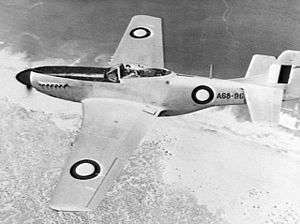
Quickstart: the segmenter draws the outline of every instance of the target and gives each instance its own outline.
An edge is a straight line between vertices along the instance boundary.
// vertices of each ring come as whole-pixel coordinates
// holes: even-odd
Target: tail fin
[[[286,91],[289,92],[289,97],[284,96],[286,100],[293,98],[300,98],[300,91],[297,90],[300,83],[300,51],[294,51],[288,50],[281,53],[277,60],[274,56],[262,55],[257,54],[253,56],[243,81],[244,82],[250,83],[263,86],[276,87],[283,86]]]
[[[282,52],[278,58],[277,61],[281,64],[286,64],[291,66],[289,77],[287,83],[285,90],[284,100],[300,99],[300,51],[297,51],[287,50],[283,52]]]
[[[265,121],[266,122],[274,123],[278,122],[282,101],[283,100],[291,100],[300,98],[300,66],[296,66],[300,63],[300,51],[284,51],[277,59],[273,56],[261,55],[254,55],[248,69],[245,78],[241,81],[246,84],[244,85],[246,99],[252,121],[259,122]]]

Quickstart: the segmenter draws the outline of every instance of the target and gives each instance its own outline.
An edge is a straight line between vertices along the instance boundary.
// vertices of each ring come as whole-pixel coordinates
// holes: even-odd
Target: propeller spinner
[[[31,70],[27,69],[28,70],[24,70],[19,73],[16,75],[16,79],[23,84],[27,86],[25,87],[29,90],[33,89],[32,88],[31,82],[30,80],[30,76]]]

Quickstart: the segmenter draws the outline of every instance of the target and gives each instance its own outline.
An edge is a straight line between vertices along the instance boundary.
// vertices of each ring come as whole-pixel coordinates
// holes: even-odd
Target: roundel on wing
[[[79,161],[78,161],[71,166],[70,171],[71,176],[75,178],[75,179],[86,180],[91,179],[97,176],[101,171],[100,165],[95,161],[93,160],[88,159],[84,159]]]
[[[129,34],[130,34],[131,37],[139,39],[146,38],[150,36],[151,35],[151,31],[147,28],[143,27],[139,27],[132,29]]]
[[[191,95],[194,102],[196,102],[198,104],[206,104],[212,101],[214,97],[214,93],[212,89],[209,87],[204,85],[200,85],[193,90]]]

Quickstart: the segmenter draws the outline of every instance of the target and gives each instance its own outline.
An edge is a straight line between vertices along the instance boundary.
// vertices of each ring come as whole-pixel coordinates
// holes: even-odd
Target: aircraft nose
[[[20,82],[28,87],[32,86],[31,85],[30,76],[31,70],[26,70],[22,71],[16,75],[16,79]]]

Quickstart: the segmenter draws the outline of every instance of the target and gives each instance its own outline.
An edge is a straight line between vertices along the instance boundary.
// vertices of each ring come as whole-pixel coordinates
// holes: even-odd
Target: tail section
[[[273,56],[261,55],[254,55],[249,66],[245,78],[238,80],[244,84],[244,87],[246,100],[252,121],[257,122],[265,122],[276,123],[278,122],[282,101],[285,100],[300,99],[300,51],[284,51],[277,59]]]
[[[281,89],[269,87],[265,87],[254,85],[248,85],[244,87],[246,100],[248,107],[251,119],[254,122],[263,122],[271,124],[279,122],[279,117],[283,96],[283,90]]]
[[[264,55],[256,54],[257,55],[253,55],[252,59],[249,65],[248,69],[246,73],[245,78],[251,78],[260,76],[267,73],[269,69],[269,68],[276,60],[277,59],[273,56]]]
[[[245,78],[240,81],[247,83],[255,84],[261,86],[279,88],[284,90],[283,100],[289,100],[296,99],[300,98],[300,51],[294,51],[288,50],[281,53],[277,60],[274,56],[260,55],[254,55],[251,61],[247,72]]]
[[[283,52],[282,52],[280,56],[278,58],[278,62],[282,64],[290,65],[291,67],[290,72],[285,90],[284,100],[300,99],[300,51],[296,51],[288,50]]]

